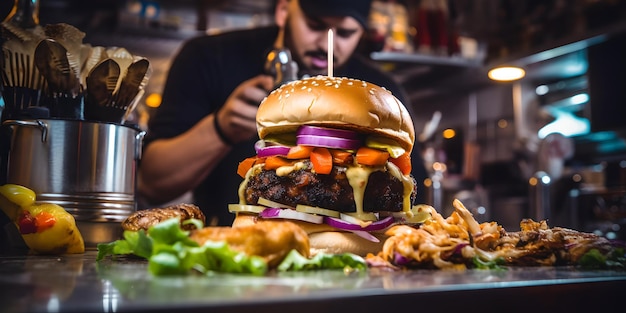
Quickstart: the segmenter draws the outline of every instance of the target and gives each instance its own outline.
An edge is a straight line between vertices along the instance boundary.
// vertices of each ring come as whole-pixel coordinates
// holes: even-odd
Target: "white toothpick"
[[[333,33],[332,29],[328,29],[328,54],[327,58],[328,58],[327,62],[328,70],[328,77],[333,77],[333,48],[334,42],[333,37]]]

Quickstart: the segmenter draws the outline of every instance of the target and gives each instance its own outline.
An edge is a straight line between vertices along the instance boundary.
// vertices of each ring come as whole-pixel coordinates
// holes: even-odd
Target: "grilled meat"
[[[168,219],[176,217],[180,217],[182,229],[189,230],[195,229],[194,224],[187,224],[183,225],[182,222],[189,219],[196,219],[201,220],[204,225],[206,218],[202,211],[196,206],[192,204],[180,204],[161,208],[155,208],[136,211],[122,222],[122,226],[124,230],[137,231],[141,229],[147,230],[148,228]]]
[[[286,175],[282,176],[277,175],[276,171],[263,171],[257,175],[251,176],[245,194],[246,203],[257,204],[259,197],[295,207],[298,204],[314,206],[341,212],[355,212],[356,208],[352,189],[346,176],[345,167],[335,166],[329,175],[322,175],[314,173],[307,167],[293,171]],[[383,171],[374,171],[369,177],[363,201],[364,211],[369,212],[389,211],[397,212],[402,210],[403,198],[403,185],[401,181]],[[411,204],[414,200],[417,191],[415,187],[411,196]]]
[[[595,248],[603,255],[614,250],[614,244],[606,238],[593,234],[560,227],[549,227],[545,220],[537,222],[530,219],[521,220],[519,232],[508,232],[495,222],[478,223],[459,200],[453,202],[455,210],[447,219],[431,208],[431,218],[417,228],[404,225],[398,225],[391,228],[385,233],[391,237],[386,240],[382,251],[376,255],[371,254],[366,257],[371,266],[431,268],[447,268],[462,269],[473,266],[473,258],[477,258],[484,262],[493,261],[501,257],[508,266],[545,266],[576,265],[583,255]]]
[[[568,265],[577,263],[580,258],[591,249],[597,249],[604,254],[612,249],[612,245],[608,239],[591,233],[586,233],[566,228],[558,227],[549,228],[546,221],[536,222],[530,219],[523,219],[520,224],[521,231],[517,232],[510,232],[505,236],[501,238],[499,245],[502,247],[510,247],[521,252],[514,258],[509,259],[509,263],[516,265],[530,266],[541,265]]]
[[[267,261],[269,267],[276,267],[292,249],[296,250],[302,255],[308,257],[310,248],[308,235],[302,228],[291,222],[283,221],[260,221],[253,224],[237,227],[206,227],[202,229],[191,231],[190,238],[202,245],[207,241],[225,241],[231,249],[245,253],[248,255],[254,255],[262,257]]]

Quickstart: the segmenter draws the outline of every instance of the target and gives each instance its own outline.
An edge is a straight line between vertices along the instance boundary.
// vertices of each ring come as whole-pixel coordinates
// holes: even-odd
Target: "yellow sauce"
[[[353,190],[356,212],[350,215],[363,220],[367,220],[368,215],[363,210],[363,204],[365,189],[367,185],[370,174],[375,171],[383,170],[382,167],[357,166],[349,166],[346,171],[346,176]],[[412,179],[408,176],[403,175],[397,166],[389,161],[386,166],[387,171],[402,182],[403,186],[403,210],[409,217],[412,216],[410,197],[414,187]],[[245,190],[250,177],[261,171],[263,164],[255,164],[246,174],[244,180],[240,185],[238,191],[240,204],[243,205],[247,204],[245,198]],[[277,176],[283,176],[287,175],[293,171],[300,169],[305,166],[303,162],[298,162],[293,165],[280,167],[276,170]]]
[[[254,175],[254,173],[256,173],[260,172],[263,166],[263,164],[256,164],[250,168],[246,174],[244,179],[241,183],[238,190],[239,200],[239,204],[243,205],[247,204],[245,198],[245,190],[249,182],[250,177]]]
[[[304,163],[302,162],[298,162],[290,166],[282,166],[276,169],[276,172],[277,176],[285,176],[292,172],[296,170],[298,170],[304,167]]]
[[[406,176],[401,173],[399,169],[394,163],[388,162],[387,164],[387,168],[391,174],[391,175],[395,177],[401,181],[403,185],[403,211],[408,215],[412,216],[410,196],[414,188],[413,181],[410,176]]]
[[[355,215],[353,216],[364,220],[363,204],[364,194],[368,181],[370,174],[374,171],[379,169],[373,167],[355,166],[349,166],[346,171],[346,176],[353,190],[353,193],[356,209]]]

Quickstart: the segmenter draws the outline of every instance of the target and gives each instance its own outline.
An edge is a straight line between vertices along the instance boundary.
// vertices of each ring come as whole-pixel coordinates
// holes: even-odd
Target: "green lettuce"
[[[224,242],[215,242],[207,241],[202,247],[196,242],[189,238],[189,232],[180,228],[180,222],[178,218],[172,218],[149,228],[148,232],[141,230],[135,232],[126,230],[123,235],[124,239],[117,240],[109,243],[102,243],[97,245],[98,253],[95,260],[99,261],[109,255],[135,255],[148,260],[148,270],[155,275],[181,275],[196,271],[203,273],[216,272],[237,273],[257,275],[264,275],[269,269],[264,259],[258,256],[249,256],[244,253],[233,250]],[[192,219],[191,223],[198,224],[202,227],[200,221]]]
[[[122,239],[107,243],[97,244],[98,253],[95,260],[99,261],[110,255],[134,255],[148,260],[148,271],[154,275],[184,275],[194,271],[206,274],[213,272],[234,273],[258,275],[265,275],[269,269],[266,261],[258,256],[251,256],[231,249],[226,242],[219,242],[207,241],[202,247],[196,242],[189,238],[189,232],[182,229],[178,218],[172,218],[150,227],[147,232],[143,230],[135,231],[125,231]],[[311,258],[304,257],[297,250],[292,250],[276,268],[280,271],[301,271],[322,269],[367,270],[367,265],[364,259],[357,255],[348,253],[338,254],[319,253]],[[192,223],[198,228],[203,228],[202,222],[198,220],[190,220],[183,223]]]
[[[311,258],[307,258],[303,256],[295,250],[292,250],[278,266],[277,269],[280,271],[301,271],[327,269],[358,270],[363,270],[367,269],[366,261],[361,257],[357,255],[349,253],[334,254],[320,253],[317,254]]]

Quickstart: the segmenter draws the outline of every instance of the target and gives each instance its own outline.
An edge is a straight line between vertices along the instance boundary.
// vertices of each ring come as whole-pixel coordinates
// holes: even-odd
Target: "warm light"
[[[447,129],[443,131],[443,137],[446,139],[450,139],[454,137],[455,137],[456,133],[453,129]]]
[[[518,67],[498,67],[493,69],[488,72],[488,77],[493,80],[500,81],[512,81],[520,79],[525,76],[525,71]]]
[[[145,103],[147,107],[156,108],[160,106],[162,100],[161,95],[156,93],[153,93],[146,97]]]
[[[444,170],[445,172],[447,168],[445,164],[440,162],[434,162],[432,165],[433,170],[443,172]]]
[[[501,120],[498,120],[497,124],[499,128],[503,129],[507,127],[508,126],[508,122],[504,119],[499,119]]]

